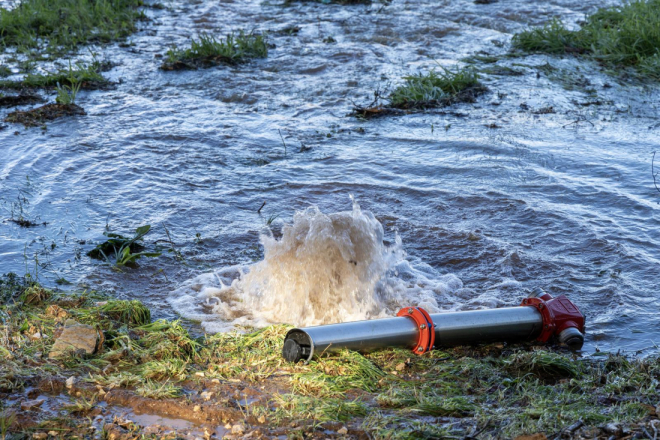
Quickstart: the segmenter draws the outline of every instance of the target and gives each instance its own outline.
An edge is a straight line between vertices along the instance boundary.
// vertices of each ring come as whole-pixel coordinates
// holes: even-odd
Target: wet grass
[[[175,407],[177,416],[197,420],[197,413],[210,418],[210,411],[221,411],[221,423],[240,424],[246,431],[305,438],[340,437],[343,425],[350,436],[376,438],[508,438],[541,432],[549,436],[562,432],[585,438],[609,438],[612,423],[632,437],[643,438],[657,420],[655,405],[660,399],[660,362],[659,358],[633,359],[611,355],[596,360],[575,358],[547,347],[529,345],[468,347],[434,351],[419,357],[406,350],[385,350],[367,355],[346,351],[296,366],[283,361],[280,351],[288,326],[277,325],[246,334],[229,333],[193,338],[179,322],[162,320],[152,322],[146,308],[137,301],[117,301],[95,292],[67,294],[44,288],[30,279],[11,275],[0,279],[0,401],[22,396],[28,390],[71,377],[78,378],[59,414],[66,423],[39,412],[29,412],[14,420],[4,419],[10,433],[34,433],[36,426],[58,427],[69,436],[84,434],[97,402],[104,399],[108,408],[118,401],[170,415]],[[90,355],[75,354],[55,361],[46,357],[66,319],[94,325],[103,336],[98,352]],[[132,436],[139,436],[144,428],[131,424]],[[17,412],[14,404],[2,409],[7,416]],[[205,389],[214,394],[210,401],[200,396]],[[252,404],[245,399],[253,395]]]
[[[588,16],[578,30],[571,30],[563,23],[556,19],[542,27],[515,34],[512,41],[513,48],[526,52],[557,54],[572,54],[592,58],[610,68],[632,67],[641,75],[660,80],[660,0],[629,1],[621,6],[600,9],[593,14]]]
[[[476,95],[482,91],[477,72],[473,69],[469,67],[452,70],[443,68],[438,70],[434,69],[424,74],[420,74],[404,77],[404,83],[395,89],[388,98],[392,107],[403,109],[436,107],[451,104],[455,102],[473,102]]]
[[[223,64],[234,65],[246,62],[255,58],[265,58],[268,54],[267,36],[258,34],[240,31],[236,33],[229,34],[224,38],[218,39],[214,36],[209,34],[201,34],[198,39],[191,39],[190,47],[181,49],[174,47],[167,51],[166,56],[161,68],[165,70],[193,69]]]
[[[408,111],[421,110],[447,106],[462,102],[474,103],[477,97],[487,90],[479,81],[479,75],[473,67],[468,67],[449,69],[440,67],[424,73],[403,77],[404,82],[393,90],[385,99],[389,103],[385,105],[379,104],[380,97],[377,93],[373,103],[367,106],[356,106],[352,114],[362,118],[370,118],[395,113],[399,110]]]
[[[125,266],[136,267],[138,258],[147,257],[154,258],[160,256],[161,252],[145,252],[143,244],[144,236],[148,234],[151,228],[148,224],[140,227],[136,228],[134,235],[129,237],[106,231],[104,233],[108,240],[99,244],[93,249],[86,254],[92,258],[102,260],[118,268]]]
[[[83,44],[96,43],[105,43],[123,38],[136,30],[136,22],[144,16],[137,8],[142,4],[142,0],[108,0],[100,1],[78,0],[21,0],[14,9],[0,8],[0,47],[15,47],[21,52],[28,53],[35,49],[55,53],[63,53]]]
[[[97,61],[90,63],[77,63],[61,69],[57,71],[43,74],[28,74],[21,80],[6,80],[0,81],[0,88],[11,89],[33,89],[40,88],[73,87],[78,87],[82,89],[96,89],[104,87],[108,84],[108,80],[102,75],[102,71],[106,68],[103,63]]]

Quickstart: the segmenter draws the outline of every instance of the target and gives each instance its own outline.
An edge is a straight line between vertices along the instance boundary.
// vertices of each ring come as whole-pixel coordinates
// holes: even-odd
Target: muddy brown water
[[[369,103],[375,90],[396,86],[402,76],[441,65],[449,67],[474,54],[506,54],[512,33],[557,16],[574,24],[605,1],[500,1],[486,5],[464,0],[426,1],[394,0],[391,4],[351,5],[202,0],[165,3],[166,9],[146,9],[150,18],[125,48],[115,45],[92,49],[117,65],[106,75],[118,84],[109,90],[81,92],[78,101],[87,115],[48,123],[46,130],[7,124],[0,131],[0,272],[35,273],[47,285],[62,277],[74,284],[62,288],[90,287],[145,301],[160,318],[178,316],[168,299],[184,282],[201,273],[261,260],[259,236],[271,218],[276,235],[297,211],[314,205],[326,213],[350,210],[349,193],[383,225],[386,244],[394,243],[397,230],[410,265],[430,279],[452,274],[463,284],[451,299],[437,297],[439,308],[460,309],[517,304],[530,288],[539,286],[554,294],[566,293],[588,316],[587,355],[597,350],[653,353],[659,338],[660,194],[653,186],[650,158],[660,144],[659,87],[609,77],[595,63],[537,55],[503,60],[495,64],[520,71],[521,75],[484,74],[482,80],[490,90],[475,103],[415,114],[362,121],[347,116],[354,103]],[[202,32],[224,33],[243,28],[268,31],[273,45],[268,58],[243,65],[182,72],[162,72],[158,55]],[[106,228],[125,234],[146,223],[154,226],[147,242],[164,250],[161,258],[141,261],[141,268],[116,271],[85,256]],[[24,228],[8,220],[22,209],[27,217],[45,225]],[[171,251],[165,228],[181,258]]]

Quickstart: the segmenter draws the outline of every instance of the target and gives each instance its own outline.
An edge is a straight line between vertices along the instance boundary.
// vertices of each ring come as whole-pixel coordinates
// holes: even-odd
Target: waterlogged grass
[[[466,67],[453,70],[442,68],[438,70],[434,69],[425,73],[404,77],[404,83],[395,89],[388,98],[391,106],[403,109],[436,107],[462,101],[473,102],[475,96],[483,91],[483,87],[480,85],[478,73],[472,67]]]
[[[103,63],[97,61],[90,63],[77,63],[61,69],[57,71],[44,74],[28,74],[21,80],[6,80],[0,81],[0,88],[13,89],[36,88],[78,87],[84,89],[96,89],[107,85],[108,81],[101,73],[105,67]]]
[[[221,64],[233,65],[243,63],[255,58],[265,58],[268,54],[267,36],[241,31],[237,33],[228,34],[225,38],[218,39],[214,36],[209,34],[201,34],[198,39],[193,38],[188,48],[180,48],[174,47],[167,51],[166,56],[161,68],[165,70],[193,69]]]
[[[522,32],[514,35],[512,42],[514,48],[527,52],[558,54],[574,54],[592,58],[611,68],[632,67],[642,75],[660,79],[660,0],[641,0],[626,2],[621,6],[602,8],[586,18],[579,29],[571,30],[563,23],[556,19],[542,27]]]
[[[28,52],[34,49],[44,49],[50,52],[60,52],[72,50],[78,45],[92,43],[104,43],[123,38],[136,30],[136,22],[144,16],[137,8],[142,4],[142,0],[101,0],[97,1],[81,0],[21,0],[13,10],[0,7],[0,47],[16,47],[19,51]]]
[[[356,106],[353,110],[352,115],[362,118],[370,118],[411,111],[448,106],[456,103],[465,102],[471,103],[476,101],[476,98],[488,89],[479,82],[479,74],[472,66],[462,68],[448,69],[442,67],[414,75],[403,77],[403,83],[394,89],[389,95],[384,98],[388,103],[384,105],[380,103],[382,98],[379,92],[375,92],[375,100],[367,106]]]
[[[542,347],[525,346],[461,348],[437,350],[420,357],[401,349],[384,350],[367,355],[346,351],[306,363],[288,364],[281,357],[282,344],[289,327],[281,324],[245,334],[227,333],[193,338],[178,321],[150,321],[148,310],[138,301],[117,301],[91,291],[73,295],[45,289],[30,279],[9,275],[0,279],[0,396],[22,396],[39,383],[75,376],[79,381],[76,392],[61,409],[70,412],[65,432],[69,435],[80,434],[95,403],[103,399],[111,407],[113,400],[96,393],[123,393],[125,403],[134,401],[145,408],[176,408],[189,418],[213,408],[224,408],[231,424],[244,426],[246,435],[257,429],[275,436],[289,434],[301,437],[323,436],[346,425],[349,436],[394,439],[431,438],[514,438],[518,435],[542,432],[549,436],[583,423],[571,434],[583,438],[610,437],[602,427],[615,423],[642,439],[657,421],[654,405],[660,400],[660,362],[659,358],[631,359],[612,355],[596,360],[583,360]],[[102,347],[92,355],[75,354],[55,361],[45,359],[66,319],[94,325],[103,335]],[[242,404],[248,390],[258,397]],[[205,389],[213,393],[211,400],[200,397]],[[16,408],[1,408],[9,417]]]

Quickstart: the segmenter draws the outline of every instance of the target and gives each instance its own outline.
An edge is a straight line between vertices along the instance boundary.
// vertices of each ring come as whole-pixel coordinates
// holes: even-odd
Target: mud
[[[0,107],[14,107],[19,106],[39,103],[45,101],[41,96],[33,94],[19,94],[21,95],[7,96],[0,96]]]
[[[82,107],[75,104],[48,104],[31,110],[23,111],[17,111],[9,113],[5,119],[5,122],[18,123],[22,124],[26,127],[42,126],[44,122],[66,117],[85,115],[86,114]]]

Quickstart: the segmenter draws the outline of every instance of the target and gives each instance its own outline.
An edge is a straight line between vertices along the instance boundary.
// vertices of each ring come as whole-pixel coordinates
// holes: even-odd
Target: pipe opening
[[[289,362],[296,363],[302,360],[311,360],[313,352],[313,344],[311,339],[308,334],[298,329],[292,329],[287,333],[283,347],[282,352],[283,357]]]

